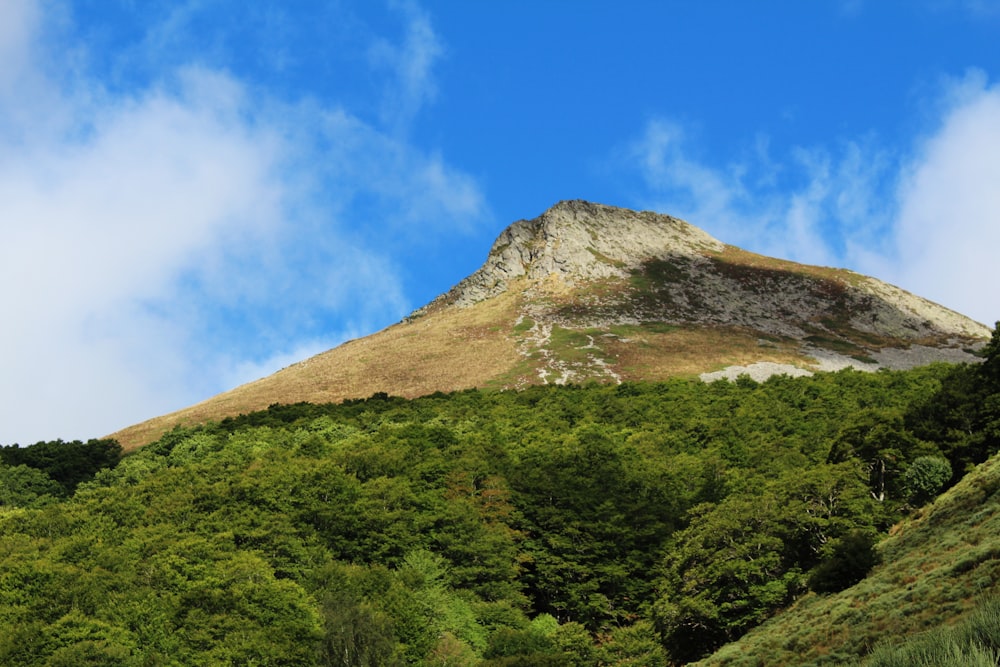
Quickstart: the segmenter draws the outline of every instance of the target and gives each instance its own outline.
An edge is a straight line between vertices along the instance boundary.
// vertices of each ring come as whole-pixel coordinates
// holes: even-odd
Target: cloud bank
[[[430,69],[438,53],[433,30],[425,16],[411,6],[400,12],[409,36],[396,55],[423,52],[419,68],[391,74],[386,93],[406,115],[383,124],[360,117],[341,105],[270,95],[225,69],[202,61],[174,65],[123,91],[86,70],[87,52],[63,29],[68,13],[45,13],[55,6],[30,0],[15,0],[0,7],[0,297],[5,323],[0,332],[0,443],[100,436],[136,421],[180,407],[400,318],[409,309],[391,253],[392,242],[376,248],[365,238],[379,237],[377,224],[386,238],[405,237],[413,226],[432,221],[439,230],[483,218],[484,203],[475,182],[436,154],[410,143],[400,129],[432,96]],[[394,54],[392,44],[380,40],[376,50]]]
[[[895,245],[892,270],[901,284],[916,292],[991,325],[1000,319],[1000,295],[995,274],[1000,234],[1000,85],[989,86],[983,75],[975,73],[950,88],[941,124],[919,145],[915,154],[904,166],[897,195],[900,206],[893,231]]]

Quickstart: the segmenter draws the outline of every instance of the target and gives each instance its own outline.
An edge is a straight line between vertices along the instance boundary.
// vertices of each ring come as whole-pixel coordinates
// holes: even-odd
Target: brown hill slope
[[[445,294],[396,325],[341,346],[180,411],[144,422],[113,434],[127,449],[147,443],[177,424],[199,423],[264,408],[273,403],[338,401],[383,392],[408,397],[473,387],[514,388],[533,383],[644,380],[704,374],[705,379],[745,372],[761,377],[774,372],[800,373],[853,366],[864,369],[901,368],[937,361],[974,360],[969,351],[990,336],[986,326],[885,283],[846,270],[809,266],[753,254],[724,244],[684,221],[651,212],[639,212],[580,201],[561,202],[537,218],[514,223],[499,236],[482,268]]]

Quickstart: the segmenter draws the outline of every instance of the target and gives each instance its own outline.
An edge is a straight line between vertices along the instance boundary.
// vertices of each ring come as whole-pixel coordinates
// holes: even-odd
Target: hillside
[[[58,443],[0,452],[0,665],[201,665],[208,664],[511,667],[605,667],[611,665],[675,666],[703,658],[797,602],[789,625],[775,618],[761,645],[730,645],[717,655],[747,657],[742,664],[800,664],[820,655],[842,660],[864,652],[872,638],[897,639],[912,629],[950,623],[996,586],[996,502],[1000,413],[1000,336],[997,332],[979,365],[932,365],[906,371],[820,373],[807,377],[705,383],[692,378],[646,383],[529,386],[520,391],[464,391],[409,400],[383,394],[336,404],[289,404],[196,427],[177,429],[120,460],[112,442]],[[974,471],[929,509],[917,509],[968,470]],[[895,524],[893,535],[876,550],[871,546]],[[876,552],[885,561],[866,579]]]
[[[858,274],[760,257],[724,245],[676,218],[567,201],[534,220],[517,222],[501,235],[482,269],[400,324],[134,430],[127,456],[113,439],[0,449],[0,665],[195,665],[210,664],[506,667],[716,664],[739,665],[841,664],[864,656],[875,643],[990,615],[968,613],[996,592],[1000,429],[1000,334],[926,301]],[[735,381],[708,381],[721,370]],[[771,374],[758,383],[747,370]]]
[[[365,338],[358,339],[180,411],[129,427],[112,435],[128,449],[147,443],[178,424],[195,424],[262,409],[274,403],[325,402],[364,397],[380,392],[406,397],[471,388],[518,388],[541,383],[653,381],[676,377],[732,377],[745,372],[761,380],[772,373],[806,374],[817,370],[907,368],[936,361],[965,362],[990,333],[985,326],[886,283],[845,270],[803,265],[750,253],[718,241],[696,227],[672,217],[576,201],[561,202],[537,218],[514,223],[499,236],[481,269],[400,323]]]
[[[903,637],[955,622],[969,614],[991,594],[996,595],[996,582],[1000,580],[1000,456],[994,456],[931,504],[896,525],[878,547],[883,563],[859,584],[831,596],[806,595],[783,613],[697,664],[702,667],[784,665],[842,665],[866,654],[882,641],[898,644]]]

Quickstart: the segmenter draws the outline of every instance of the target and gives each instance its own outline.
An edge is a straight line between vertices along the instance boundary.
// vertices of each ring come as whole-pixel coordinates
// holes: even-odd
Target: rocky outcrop
[[[705,232],[679,219],[651,212],[640,212],[576,200],[560,202],[535,219],[516,221],[498,237],[482,267],[442,297],[450,303],[465,306],[502,293],[514,278],[541,279],[554,274],[573,282],[615,277],[626,278],[649,260],[677,256],[697,256],[707,251],[721,251],[725,245]]]
[[[587,377],[619,378],[592,336],[588,347],[576,350],[575,371],[551,351],[548,333],[555,327],[580,331],[658,323],[680,327],[704,327],[742,331],[790,343],[807,362],[799,366],[768,361],[707,373],[704,378],[732,377],[744,372],[756,378],[782,371],[794,375],[816,370],[906,368],[935,361],[972,361],[977,358],[968,352],[989,336],[989,328],[946,308],[881,281],[846,270],[803,265],[750,253],[727,245],[683,220],[652,212],[641,212],[576,200],[561,202],[535,219],[517,221],[500,234],[482,267],[427,307],[468,308],[514,289],[520,290],[520,320],[533,322],[532,334],[520,341],[523,355],[541,360],[538,377],[543,381],[577,381]]]
[[[978,338],[990,336],[990,329],[984,325],[956,312],[877,279],[865,277],[857,285],[859,293],[867,296],[864,309],[859,309],[852,318],[852,324],[860,330],[879,331],[891,335],[911,335],[917,337],[931,335],[937,332],[952,333],[958,336]]]
[[[834,319],[858,332],[883,337],[915,340],[945,336],[980,338],[990,335],[987,327],[946,308],[881,281],[845,270],[811,267],[754,255],[732,248],[685,221],[649,211],[636,211],[577,200],[560,202],[537,218],[515,222],[499,235],[482,267],[433,303],[466,307],[506,292],[514,280],[523,278],[530,285],[554,276],[571,286],[599,280],[639,278],[648,288],[639,300],[634,293],[592,304],[591,310],[599,324],[613,323],[615,312],[622,322],[654,321],[746,327],[770,334],[805,338]]]

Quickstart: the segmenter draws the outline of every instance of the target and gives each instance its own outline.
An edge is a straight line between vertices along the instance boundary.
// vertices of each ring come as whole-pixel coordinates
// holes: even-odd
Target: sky
[[[496,236],[513,221],[535,217],[560,200],[579,199],[679,216],[730,244],[796,261],[849,268],[886,280],[992,326],[1000,317],[1000,292],[992,258],[1000,244],[1000,0],[661,0],[509,0],[494,3],[451,0],[1,0],[0,25],[0,444],[100,437],[132,424],[188,405],[398,321],[479,268]]]

